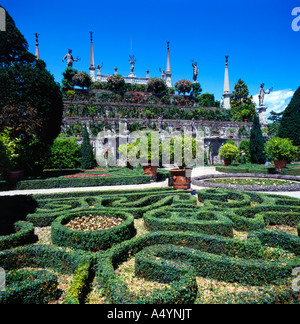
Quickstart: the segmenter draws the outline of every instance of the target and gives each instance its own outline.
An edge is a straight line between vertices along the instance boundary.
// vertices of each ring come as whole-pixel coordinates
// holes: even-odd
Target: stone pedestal
[[[267,118],[267,107],[265,106],[261,106],[257,108],[258,116],[259,114],[259,119],[261,126],[262,127],[266,127],[268,125]]]

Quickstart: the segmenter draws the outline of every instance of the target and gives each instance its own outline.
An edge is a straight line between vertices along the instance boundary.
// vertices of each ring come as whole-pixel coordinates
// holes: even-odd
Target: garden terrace
[[[39,240],[16,241],[0,252],[0,267],[6,270],[9,280],[8,293],[0,292],[0,303],[11,303],[17,299],[26,302],[46,303],[55,301],[62,303],[113,303],[117,304],[140,303],[172,303],[176,304],[209,303],[299,303],[299,294],[292,289],[292,270],[300,266],[300,239],[297,231],[300,221],[300,200],[283,196],[221,189],[201,189],[195,197],[183,191],[176,191],[170,188],[144,190],[64,193],[18,197],[0,197],[1,207],[0,218],[2,222],[25,222],[34,227]],[[99,237],[93,237],[93,232],[68,229],[66,225],[73,219],[84,215],[102,216],[123,219],[121,223],[102,231],[107,233],[105,245],[98,252]],[[0,237],[6,238],[17,234],[11,226]],[[28,284],[34,291],[33,299],[28,299]],[[29,271],[39,271],[32,274],[36,280],[28,282]],[[48,235],[48,239],[40,237],[42,227]],[[67,285],[59,285],[66,276],[70,279]],[[13,289],[16,281],[20,292],[17,296]]]
[[[197,186],[201,187],[216,188],[220,188],[237,190],[254,191],[267,191],[265,192],[274,191],[278,192],[291,191],[300,191],[300,178],[296,176],[273,175],[265,174],[237,173],[232,174],[225,174],[219,175],[219,174],[199,176],[192,179],[192,183]]]

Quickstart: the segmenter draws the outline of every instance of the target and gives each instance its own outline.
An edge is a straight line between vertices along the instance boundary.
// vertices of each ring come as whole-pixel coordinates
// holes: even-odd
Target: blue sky
[[[142,77],[146,76],[146,70],[150,69],[150,77],[160,77],[159,68],[166,68],[166,41],[170,41],[172,79],[173,83],[183,78],[192,80],[192,60],[198,62],[199,73],[198,78],[204,92],[214,93],[219,101],[223,92],[225,55],[229,55],[229,74],[231,91],[239,78],[243,79],[249,87],[250,94],[254,96],[258,93],[260,84],[264,82],[267,88],[274,87],[274,92],[266,97],[265,102],[270,109],[283,110],[289,102],[294,92],[300,85],[300,40],[300,32],[293,31],[291,25],[294,18],[292,14],[293,8],[300,6],[300,2],[285,0],[220,1],[168,0],[136,1],[96,1],[92,0],[80,1],[0,0],[1,5],[6,8],[29,43],[31,52],[35,52],[35,32],[40,33],[40,57],[47,63],[47,67],[59,83],[66,65],[61,61],[68,49],[72,48],[74,56],[79,56],[82,60],[74,65],[76,69],[88,72],[90,49],[90,30],[94,31],[95,65],[103,63],[102,74],[113,74],[116,65],[120,74],[127,76],[130,72],[129,56],[131,37],[133,44],[133,53],[137,59],[135,74]]]

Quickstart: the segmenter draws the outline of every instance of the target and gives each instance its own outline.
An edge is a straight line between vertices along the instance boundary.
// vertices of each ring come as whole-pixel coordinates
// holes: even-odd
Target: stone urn
[[[173,186],[174,189],[179,190],[177,189],[182,189],[187,190],[191,188],[191,182],[192,172],[192,168],[187,168],[183,169],[174,169],[170,170],[171,177]]]

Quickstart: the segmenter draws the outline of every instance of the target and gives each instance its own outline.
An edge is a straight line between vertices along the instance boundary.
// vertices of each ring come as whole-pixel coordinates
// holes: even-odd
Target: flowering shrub
[[[125,86],[125,82],[124,78],[120,75],[111,75],[107,77],[107,86],[109,90],[114,91],[122,91]]]
[[[180,93],[184,93],[182,94],[189,93],[191,91],[192,85],[191,81],[184,79],[182,79],[178,81],[175,84],[175,89]]]
[[[79,72],[75,74],[72,79],[75,85],[84,88],[84,87],[89,88],[91,86],[92,82],[91,78],[90,77],[87,73],[83,72]]]

